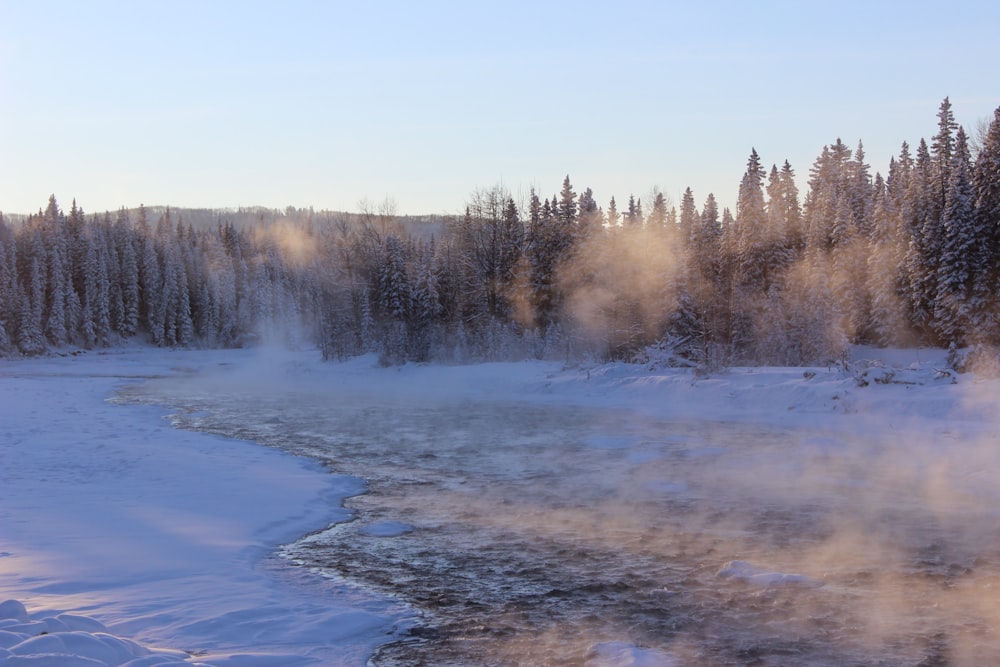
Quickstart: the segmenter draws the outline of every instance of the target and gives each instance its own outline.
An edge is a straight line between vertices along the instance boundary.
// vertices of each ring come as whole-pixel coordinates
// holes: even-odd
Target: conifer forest
[[[642,360],[653,345],[680,362],[713,369],[727,365],[804,365],[837,360],[849,344],[952,346],[988,351],[1000,346],[1000,107],[977,134],[957,125],[947,97],[938,108],[936,134],[911,145],[904,142],[885,173],[871,173],[862,143],[850,147],[838,139],[821,149],[800,191],[792,164],[768,166],[751,150],[733,211],[721,209],[712,193],[699,200],[689,187],[677,204],[655,191],[653,198],[601,199],[587,187],[578,192],[568,175],[554,195],[533,191],[518,200],[500,184],[471,193],[463,215],[419,220],[396,216],[390,204],[350,214],[301,209],[194,212],[185,209],[143,208],[87,215],[76,201],[64,212],[54,195],[36,214],[0,216],[0,356],[25,356],[83,348],[114,347],[134,338],[157,346],[232,347],[261,343],[316,344],[327,359],[377,352],[382,362],[503,360],[528,358]]]

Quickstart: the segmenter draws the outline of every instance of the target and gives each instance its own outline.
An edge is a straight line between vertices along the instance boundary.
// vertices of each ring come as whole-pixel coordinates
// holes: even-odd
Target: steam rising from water
[[[604,410],[365,393],[364,387],[295,389],[268,378],[266,388],[251,386],[244,376],[200,385],[189,380],[158,380],[132,390],[136,399],[177,404],[181,426],[247,438],[323,459],[336,471],[367,478],[369,492],[350,501],[357,518],[285,547],[286,556],[307,567],[397,595],[423,611],[425,624],[409,641],[383,648],[375,663],[384,665],[537,664],[606,664],[617,647],[632,647],[653,664],[706,665],[983,665],[1000,653],[1000,537],[995,482],[1000,464],[996,434],[974,439],[959,421],[950,432],[902,426],[852,434],[694,421],[664,421],[621,410]],[[383,531],[390,521],[405,529]]]
[[[254,241],[258,247],[273,247],[279,249],[281,259],[296,268],[303,268],[316,259],[318,255],[316,240],[299,224],[289,219],[282,218],[265,225],[258,226],[253,228]]]

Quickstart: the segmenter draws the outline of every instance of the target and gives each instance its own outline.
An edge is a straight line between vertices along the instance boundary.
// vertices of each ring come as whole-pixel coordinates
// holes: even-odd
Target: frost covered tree
[[[603,215],[594,197],[592,190],[588,186],[579,197],[579,211],[577,227],[577,237],[582,240],[588,238],[599,231],[603,224]]]
[[[949,172],[949,179],[942,216],[943,239],[941,256],[937,269],[937,294],[935,300],[935,319],[938,335],[942,341],[963,345],[976,324],[973,314],[974,285],[979,275],[985,271],[983,264],[986,233],[978,228],[975,207],[975,199],[967,137],[963,128],[959,128],[954,143]]]
[[[433,350],[442,344],[443,338],[440,326],[440,317],[442,313],[435,262],[436,256],[435,245],[432,241],[429,245],[422,244],[418,247],[416,260],[417,264],[415,282],[413,287],[412,310],[409,323],[410,348],[407,352],[411,358],[417,361],[428,361],[432,356]]]
[[[0,216],[0,354],[36,354],[51,346],[108,345],[136,335],[156,345],[252,345],[260,336],[295,344],[285,333],[301,329],[331,358],[378,350],[387,363],[433,358],[484,359],[586,355],[637,359],[648,344],[667,346],[711,367],[719,359],[792,364],[835,354],[845,340],[886,344],[1000,343],[1000,184],[1000,108],[974,155],[946,97],[939,110],[936,134],[911,154],[906,143],[885,177],[871,174],[862,142],[853,151],[840,139],[824,147],[812,167],[802,203],[790,163],[764,170],[754,149],[739,188],[735,217],[709,194],[699,214],[689,187],[675,210],[655,188],[646,220],[639,199],[631,195],[624,219],[613,196],[604,215],[588,187],[578,197],[567,175],[555,196],[541,201],[533,189],[523,212],[502,188],[477,191],[468,202],[468,214],[430,222],[397,218],[392,206],[364,205],[357,215],[299,209],[203,212],[141,208],[86,218],[76,201],[64,216],[53,194],[45,207],[11,225]]]
[[[32,259],[31,264],[29,288],[23,294],[19,317],[18,346],[22,353],[28,355],[35,355],[44,352],[46,348],[46,344],[43,331],[42,314],[42,306],[44,302],[45,288],[44,275],[42,267],[42,260],[37,256]]]
[[[572,251],[575,240],[574,227],[567,215],[561,215],[559,205],[554,208],[548,199],[542,203],[537,222],[532,220],[525,241],[524,253],[527,269],[526,280],[532,314],[530,326],[541,328],[543,338],[548,328],[558,322],[560,308],[563,300],[558,281],[558,272]],[[572,209],[572,188],[568,186],[568,177],[564,184],[564,204],[561,210],[567,211]]]
[[[2,213],[0,213],[0,327],[3,331],[0,335],[0,354],[9,354],[13,352],[16,346],[14,336],[21,300],[17,270],[17,250],[14,232],[5,223]]]
[[[972,309],[979,340],[990,340],[995,344],[1000,342],[1000,317],[995,298],[1000,289],[1000,107],[998,107],[988,128],[976,160],[972,175],[975,203],[975,212],[977,233],[982,236],[981,253],[981,271],[974,280]]]
[[[87,347],[106,346],[111,342],[110,285],[108,278],[107,260],[103,240],[99,235],[99,227],[92,226],[86,240],[86,250],[84,268],[83,323],[84,342]]]
[[[646,226],[655,231],[670,234],[674,231],[668,225],[668,218],[667,201],[663,193],[656,189],[653,198],[653,204],[649,215],[646,221]]]
[[[690,187],[686,187],[681,199],[681,205],[678,224],[679,226],[679,233],[683,243],[688,245],[692,244],[694,239],[700,230],[699,229],[701,220],[695,205],[694,195]],[[665,204],[662,204],[663,214],[664,220],[666,216]],[[654,202],[654,211],[657,209],[655,200]]]
[[[119,212],[113,230],[114,244],[118,263],[120,268],[119,275],[122,304],[122,318],[118,328],[118,333],[125,337],[134,336],[138,331],[140,312],[140,294],[139,267],[135,250],[134,239],[127,210],[123,208]]]
[[[905,283],[904,265],[906,246],[900,229],[898,212],[888,183],[878,173],[875,178],[872,214],[872,231],[869,241],[867,264],[868,285],[871,297],[870,322],[872,342],[881,345],[906,343],[906,321],[903,301],[900,297],[902,287]],[[899,178],[897,162],[893,159],[890,163],[889,182]]]
[[[932,139],[930,147],[932,161],[930,178],[932,182],[932,191],[929,198],[929,203],[933,206],[927,214],[938,218],[942,217],[949,186],[956,139],[956,133],[959,128],[954,116],[949,98],[945,97],[939,108],[938,115],[938,131]]]
[[[773,271],[775,267],[770,257],[770,249],[775,241],[769,228],[763,190],[764,172],[758,153],[753,149],[747,163],[747,168],[740,184],[735,223],[731,230],[730,248],[734,259],[734,279],[739,289],[749,295],[766,292],[773,278]]]
[[[568,229],[576,225],[578,213],[577,196],[570,181],[569,174],[564,179],[559,198],[558,211],[558,216],[564,227]]]
[[[929,148],[922,138],[916,151],[913,167],[910,176],[902,214],[909,238],[909,245],[906,257],[908,280],[906,294],[909,304],[910,321],[915,330],[927,337],[933,337],[935,307],[934,300],[937,294],[937,266],[942,248],[942,234],[939,210],[934,203],[936,199],[934,186],[933,167]]]
[[[612,228],[618,226],[621,218],[617,208],[616,202],[614,196],[612,196],[609,203],[608,209],[606,213],[607,225]]]
[[[522,256],[525,239],[525,231],[517,208],[508,191],[500,185],[490,189],[477,191],[466,207],[466,213],[461,224],[459,236],[460,252],[477,292],[475,298],[481,302],[481,312],[475,314],[476,318],[496,318],[504,321],[511,317],[511,299],[516,277],[516,271]],[[560,218],[551,215],[551,210],[546,222],[549,227],[561,227]],[[573,209],[576,204],[568,201],[566,205]]]
[[[630,195],[627,208],[623,218],[623,223],[625,227],[641,227],[644,222],[641,210],[641,203],[637,201],[634,195]]]

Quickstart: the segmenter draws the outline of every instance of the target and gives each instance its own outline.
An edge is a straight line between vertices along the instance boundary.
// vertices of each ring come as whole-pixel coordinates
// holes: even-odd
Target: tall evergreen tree
[[[929,149],[923,138],[918,145],[904,201],[902,215],[905,227],[909,233],[909,245],[906,257],[908,283],[906,294],[911,322],[916,331],[933,339],[937,271],[942,245],[942,237],[939,214],[935,212],[933,166]]]
[[[996,295],[1000,292],[1000,107],[997,107],[976,159],[972,177],[975,200],[976,225],[978,232],[984,239],[981,248],[982,256],[980,260],[981,272],[975,279],[974,294],[977,327],[980,338],[996,344],[1000,341],[1000,314],[995,306]]]
[[[119,212],[114,229],[117,254],[120,265],[120,274],[123,311],[123,318],[119,332],[122,336],[129,337],[134,336],[138,331],[140,312],[140,292],[139,269],[128,212],[123,208]]]
[[[651,210],[645,222],[647,228],[657,232],[672,235],[675,230],[668,226],[667,222],[668,218],[667,203],[666,198],[661,191],[657,188],[654,192],[653,202]]]
[[[623,226],[628,227],[635,227],[641,225],[641,220],[637,214],[636,200],[634,195],[630,195],[626,211],[623,215]]]
[[[617,227],[620,221],[620,215],[617,209],[614,195],[610,200],[606,215],[608,227],[612,228]]]
[[[959,127],[954,143],[942,221],[943,235],[942,251],[937,270],[935,309],[935,320],[939,336],[942,341],[962,345],[974,327],[973,308],[973,288],[977,275],[983,271],[979,258],[985,255],[981,248],[986,236],[977,228],[974,204],[974,195],[967,138],[964,129]]]
[[[939,217],[942,215],[950,179],[950,174],[955,143],[955,136],[958,126],[954,116],[949,98],[945,97],[939,108],[938,115],[938,131],[932,139],[930,147],[932,159],[931,173],[932,191],[930,202],[933,206],[929,214]]]
[[[600,229],[603,223],[601,211],[593,195],[591,188],[587,187],[580,196],[579,203],[578,237],[582,240],[589,237]]]
[[[578,206],[576,200],[577,196],[572,187],[568,174],[564,179],[559,198],[558,211],[558,215],[564,226],[568,227],[577,224]]]
[[[700,217],[695,206],[694,196],[690,187],[687,187],[682,195],[679,219],[679,231],[682,239],[685,244],[691,244],[700,230]]]
[[[36,256],[31,260],[30,280],[28,289],[23,293],[19,318],[18,347],[23,354],[34,355],[44,352],[46,347],[43,331],[42,316],[42,307],[45,295],[45,284],[42,266],[42,259]]]
[[[758,153],[753,149],[747,163],[747,169],[740,183],[735,224],[732,230],[732,250],[734,254],[736,282],[741,288],[751,293],[762,293],[766,291],[772,277],[770,264],[767,257],[768,247],[772,242],[769,232],[763,189],[764,173]]]

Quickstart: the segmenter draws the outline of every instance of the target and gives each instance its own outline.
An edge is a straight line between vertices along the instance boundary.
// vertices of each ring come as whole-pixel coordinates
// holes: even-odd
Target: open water
[[[828,434],[699,421],[665,423],[619,410],[483,401],[416,400],[334,392],[317,394],[286,389],[202,390],[194,377],[153,379],[124,389],[125,400],[171,405],[178,427],[251,440],[324,461],[331,471],[364,479],[368,491],[347,501],[356,518],[283,546],[282,554],[297,565],[404,600],[419,612],[420,623],[401,641],[383,646],[373,658],[374,665],[596,665],[629,651],[636,664],[689,665],[892,665],[931,666],[1000,664],[1000,544],[996,511],[976,493],[961,499],[962,479],[941,478],[950,502],[938,505],[926,496],[923,474],[902,461],[887,465],[879,442],[846,442]]]

